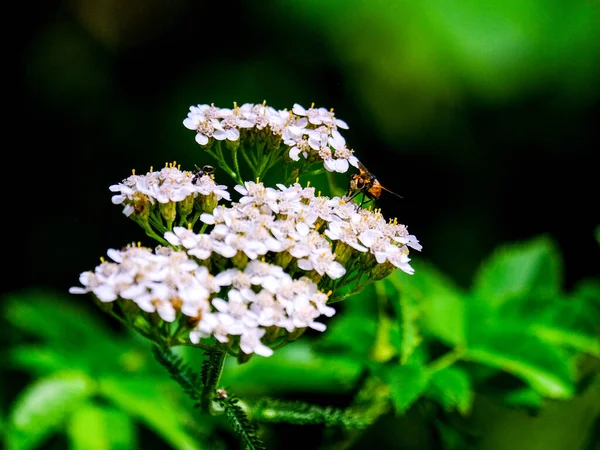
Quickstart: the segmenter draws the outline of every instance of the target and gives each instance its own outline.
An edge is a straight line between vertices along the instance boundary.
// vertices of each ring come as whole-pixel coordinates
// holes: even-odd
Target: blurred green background
[[[403,196],[403,200],[383,194],[379,203],[386,217],[398,217],[423,244],[423,253],[413,253],[415,260],[429,261],[460,286],[468,287],[481,260],[501,243],[547,235],[556,241],[564,262],[564,285],[567,290],[581,280],[600,275],[600,248],[594,240],[594,228],[600,224],[598,158],[600,138],[600,3],[591,0],[409,1],[282,0],[269,2],[245,2],[75,0],[19,5],[19,31],[8,45],[17,49],[19,58],[6,68],[18,76],[16,141],[6,152],[19,164],[10,177],[9,204],[3,208],[9,230],[10,272],[3,280],[3,291],[13,294],[32,287],[63,296],[82,271],[93,268],[107,249],[147,238],[111,204],[108,187],[129,175],[176,160],[186,169],[209,162],[182,123],[191,104],[212,103],[220,107],[265,101],[276,109],[291,108],[294,103],[332,108],[351,128],[344,133],[348,145],[385,186]],[[2,374],[4,412],[26,382],[17,370]],[[9,348],[14,337],[3,330],[2,344]],[[168,448],[152,441],[142,448]],[[416,443],[406,448],[435,448]]]

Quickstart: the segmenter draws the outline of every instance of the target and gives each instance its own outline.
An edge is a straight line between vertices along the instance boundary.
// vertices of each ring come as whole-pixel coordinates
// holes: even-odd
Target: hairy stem
[[[223,370],[226,358],[226,352],[214,350],[209,352],[208,353],[208,359],[205,363],[203,371],[204,384],[202,392],[201,401],[200,405],[203,411],[207,411],[214,412],[212,405],[215,395]]]

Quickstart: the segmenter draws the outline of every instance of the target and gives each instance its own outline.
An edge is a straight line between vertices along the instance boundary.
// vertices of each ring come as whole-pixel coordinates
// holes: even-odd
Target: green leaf
[[[533,412],[538,411],[542,407],[543,397],[536,391],[528,387],[513,391],[505,395],[503,400],[508,405],[512,407],[524,408]]]
[[[50,347],[42,347],[38,345],[22,345],[9,348],[7,352],[9,360],[9,364],[13,367],[21,369],[31,373],[37,376],[43,376],[52,373],[73,368],[72,362],[65,356],[61,354]]]
[[[29,290],[21,292],[12,293],[4,299],[4,315],[10,323],[21,330],[50,341],[62,342],[77,335],[79,339],[90,340],[97,339],[100,334],[111,340],[114,340],[115,333],[109,331],[105,324],[91,313],[97,308],[92,307],[90,298],[76,297],[82,304],[78,305],[75,300],[51,291]]]
[[[420,314],[420,310],[417,304],[415,304],[411,298],[407,296],[400,295],[399,301],[393,302],[399,320],[400,330],[400,343],[399,347],[400,359],[401,364],[405,364],[412,355],[423,339],[420,333],[419,326],[417,322]]]
[[[574,290],[572,294],[573,298],[580,301],[592,304],[600,309],[600,279],[585,279],[587,280],[582,280],[577,283]]]
[[[354,388],[364,368],[364,363],[352,356],[338,356],[333,354],[321,355],[312,350],[310,344],[307,340],[298,340],[276,351],[274,355],[268,358],[256,356],[247,364],[237,364],[232,357],[227,360],[221,381],[223,385],[235,386],[235,390],[240,394],[265,395],[272,396],[279,392],[290,392],[297,391],[333,393],[340,392],[347,392]],[[355,339],[350,335],[347,339]]]
[[[390,388],[376,372],[381,371],[376,368],[367,375],[353,399],[352,404],[348,409],[348,413],[353,413],[359,416],[364,423],[368,424],[372,424],[376,422],[378,418],[388,413],[392,406],[389,401],[390,395]]]
[[[142,421],[159,436],[175,449],[182,450],[195,450],[203,448],[184,428],[183,423],[195,421],[184,406],[186,399],[181,394],[179,386],[173,380],[154,377],[113,378],[105,377],[99,380],[99,391],[118,408],[123,410]]]
[[[36,448],[54,432],[59,431],[67,417],[87,398],[94,393],[95,386],[85,373],[70,371],[39,379],[25,388],[13,403],[9,415],[9,422],[6,439],[7,443],[7,449],[23,449]]]
[[[70,443],[70,450],[126,450],[137,448],[137,441],[134,424],[129,416],[121,411],[109,407],[96,405],[89,403],[77,409],[71,416],[67,428],[67,432]]]
[[[241,444],[241,448],[248,450],[266,450],[266,447],[258,435],[258,429],[255,423],[251,422],[246,413],[239,404],[239,400],[234,396],[229,395],[224,397],[218,397],[217,401],[223,410]]]
[[[3,313],[4,317],[16,328],[64,350],[79,354],[82,363],[96,364],[101,368],[111,364],[112,360],[107,358],[98,364],[97,354],[110,354],[119,355],[129,338],[122,337],[110,330],[100,318],[104,314],[91,304],[91,299],[77,296],[77,301],[83,302],[79,305],[66,296],[58,295],[52,292],[35,290],[30,290],[19,293],[12,293],[5,299]]]
[[[336,315],[330,323],[327,330],[316,342],[315,349],[322,352],[341,354],[348,354],[360,358],[367,358],[371,349],[374,344],[377,330],[377,324],[374,319],[357,314],[355,314],[351,311],[343,311],[340,316]]]
[[[480,267],[474,281],[473,294],[480,301],[484,301],[493,308],[497,307],[514,298],[521,298],[525,294],[536,293],[551,296],[556,295],[560,292],[562,281],[562,269],[560,253],[553,241],[546,237],[539,237],[526,242],[505,245],[498,248]]]
[[[252,416],[254,421],[265,423],[285,423],[299,425],[322,424],[327,427],[340,426],[350,429],[357,428],[364,428],[366,425],[360,415],[355,414],[349,409],[336,408],[331,406],[325,406],[315,405],[300,401],[294,401],[278,400],[267,398],[263,398],[253,406]]]
[[[475,438],[472,432],[462,429],[454,423],[447,423],[444,418],[438,417],[433,422],[442,444],[440,448],[444,450],[475,450],[478,448],[476,436]]]
[[[563,399],[570,398],[574,393],[573,369],[568,358],[552,346],[542,341],[538,337],[527,334],[527,326],[491,321],[485,322],[473,323],[471,327],[472,332],[466,352],[465,359],[494,367],[522,379],[541,394],[550,398]]]
[[[408,410],[426,389],[429,378],[428,373],[422,365],[411,363],[410,364],[389,366],[382,369],[381,376],[390,388],[390,397],[397,413],[401,414]]]
[[[405,301],[414,306],[419,312],[417,323],[420,327],[423,334],[431,335],[450,346],[462,345],[465,341],[465,323],[464,318],[465,310],[464,293],[447,278],[432,266],[423,262],[415,261],[413,265],[416,271],[414,276],[409,276],[399,271],[394,272],[384,280],[387,294],[391,299],[406,297]]]
[[[566,328],[572,329],[576,329],[580,332],[600,336],[600,279],[589,279],[579,281],[565,303],[569,303],[570,309],[568,316],[561,311],[560,318],[561,318],[560,325],[564,324]]]
[[[600,358],[600,337],[588,335],[577,330],[569,329],[562,329],[554,327],[535,324],[530,327],[531,331],[544,342],[571,348],[580,352],[589,354]]]
[[[450,366],[431,374],[429,384],[427,388],[427,396],[437,400],[447,412],[455,409],[462,414],[466,415],[470,412],[474,398],[474,393],[470,376],[465,370],[455,366]]]

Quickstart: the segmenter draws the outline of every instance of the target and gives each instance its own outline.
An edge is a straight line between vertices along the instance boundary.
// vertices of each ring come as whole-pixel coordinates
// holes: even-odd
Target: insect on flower
[[[350,178],[348,191],[346,195],[351,199],[362,192],[363,196],[360,206],[369,201],[379,199],[382,191],[386,191],[402,199],[400,195],[384,187],[378,180],[375,175],[370,172],[362,163],[358,162],[359,174],[353,174]],[[370,199],[365,201],[365,198]]]
[[[209,175],[209,176],[213,175],[215,170],[213,166],[208,165],[204,165],[201,170],[196,164],[196,172],[193,173],[192,184],[197,184],[197,182],[201,177],[205,175]]]

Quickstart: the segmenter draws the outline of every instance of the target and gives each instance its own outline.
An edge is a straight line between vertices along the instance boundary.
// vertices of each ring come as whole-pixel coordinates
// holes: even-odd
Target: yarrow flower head
[[[155,225],[159,225],[159,232],[164,232],[162,225],[164,221],[169,227],[178,217],[184,221],[192,212],[199,214],[205,211],[211,211],[221,199],[230,200],[230,195],[226,185],[218,185],[211,174],[207,174],[180,170],[176,163],[170,163],[159,171],[151,170],[144,175],[138,175],[134,173],[119,183],[109,187],[110,191],[117,193],[112,198],[113,204],[123,205],[123,214],[137,221],[145,228]]]
[[[232,109],[203,104],[190,107],[187,117],[182,121],[185,127],[196,132],[195,141],[213,155],[221,155],[223,143],[233,152],[240,150],[245,153],[253,152],[247,147],[258,145],[262,153],[256,163],[252,165],[254,178],[263,178],[269,168],[264,161],[277,159],[296,166],[296,176],[313,163],[320,162],[326,171],[343,173],[347,172],[350,166],[357,167],[358,160],[351,149],[346,146],[346,141],[339,130],[348,128],[346,122],[335,117],[333,110],[311,107],[307,109],[298,104],[294,104],[291,110],[278,110],[265,104],[256,104],[246,103],[239,107],[235,102]],[[238,183],[242,180],[240,173],[228,168],[226,173],[230,173]],[[243,155],[248,159],[253,158]]]
[[[219,108],[213,105],[191,106],[183,125],[196,133],[196,141],[215,162],[194,171],[183,171],[174,161],[158,171],[151,170],[142,176],[134,174],[110,187],[113,203],[122,206],[122,213],[137,222],[147,234],[158,243],[155,247],[130,245],[120,249],[110,249],[97,267],[80,275],[80,286],[70,288],[71,294],[91,294],[99,305],[145,336],[162,346],[189,345],[234,355],[241,364],[255,354],[268,358],[278,348],[297,339],[308,329],[317,332],[325,332],[327,320],[335,315],[334,304],[398,269],[408,274],[414,274],[409,251],[422,249],[419,240],[396,220],[386,220],[380,210],[367,207],[354,201],[354,195],[323,195],[308,183],[304,186],[298,181],[301,174],[323,171],[345,173],[352,167],[365,171],[341,134],[349,126],[329,109],[295,105],[290,109],[278,110],[264,104],[234,104],[233,108]],[[280,178],[271,185],[262,181],[267,172],[276,167]],[[215,181],[226,174],[236,181],[231,188]],[[351,178],[349,193],[361,189],[357,178]],[[254,175],[253,181],[244,180],[247,169]]]
[[[274,352],[260,340],[270,343],[289,334],[309,327],[319,331],[325,330],[325,325],[315,320],[324,315],[329,317],[336,313],[334,309],[325,305],[327,295],[319,291],[315,283],[305,277],[294,279],[278,266],[256,260],[251,262],[242,270],[233,268],[221,271],[216,276],[185,252],[163,247],[152,249],[132,245],[121,250],[109,249],[108,254],[110,261],[104,261],[92,271],[82,273],[80,277],[81,287],[70,288],[71,294],[82,294],[93,293],[100,302],[107,303],[118,302],[121,309],[131,314],[133,310],[127,305],[132,304],[145,313],[154,314],[164,321],[170,323],[178,320],[188,324],[188,341],[197,345],[201,338],[212,337],[229,348],[239,339],[240,350],[246,354],[256,353],[268,357]]]

